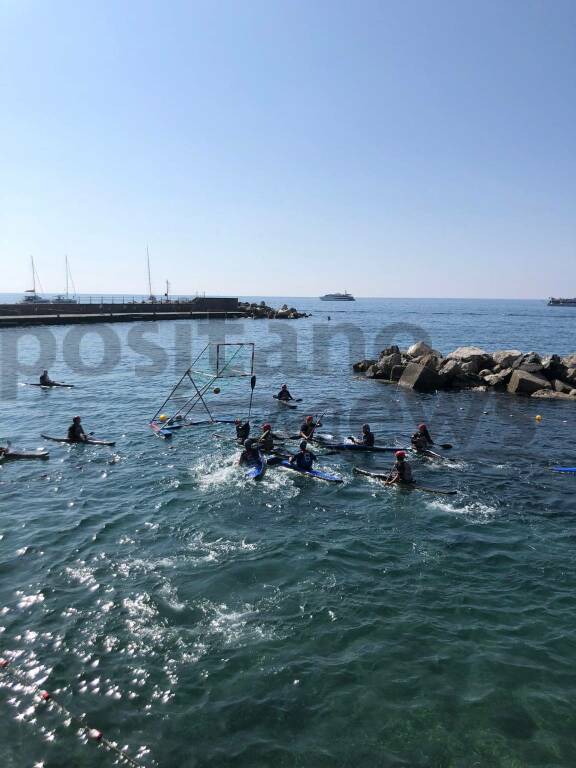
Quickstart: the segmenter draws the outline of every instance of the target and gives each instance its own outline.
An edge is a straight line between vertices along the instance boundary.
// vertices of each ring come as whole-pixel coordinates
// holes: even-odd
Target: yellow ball
[[[221,389],[217,387],[213,389],[214,394],[216,394],[216,395],[220,393]]]
[[[165,414],[162,414],[158,417],[160,422],[166,422],[168,418]]]
[[[542,420],[542,416],[538,414],[538,415],[535,416],[535,420],[538,422],[541,422]]]

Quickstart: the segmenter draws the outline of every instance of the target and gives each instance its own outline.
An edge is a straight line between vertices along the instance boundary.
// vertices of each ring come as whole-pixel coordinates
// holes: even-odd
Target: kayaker
[[[243,465],[247,464],[251,465],[260,460],[260,456],[257,443],[254,439],[249,438],[244,441],[244,448],[240,456],[238,464]]]
[[[410,464],[406,460],[406,455],[405,451],[397,451],[395,454],[396,460],[392,470],[391,475],[385,484],[387,485],[394,484],[410,484],[414,482]]]
[[[248,421],[244,422],[240,419],[235,419],[236,436],[237,440],[242,444],[244,444],[245,440],[248,439],[250,432],[250,424]]]
[[[293,396],[290,393],[286,384],[283,384],[277,396],[277,400],[287,401],[294,400]]]
[[[73,419],[72,425],[68,429],[67,436],[70,441],[75,442],[87,442],[87,437],[81,424],[81,417],[76,415]]]
[[[262,425],[262,432],[258,439],[258,443],[261,449],[268,452],[272,451],[274,448],[274,439],[278,439],[278,435],[274,434],[272,430],[272,426],[269,422]]]
[[[305,440],[309,440],[313,439],[314,432],[316,428],[321,426],[320,421],[315,421],[313,416],[309,415],[301,426],[299,436]]]
[[[302,440],[299,447],[300,448],[299,452],[293,455],[289,461],[300,470],[308,470],[312,469],[314,462],[317,458],[315,454],[308,449],[308,445],[306,440]]]
[[[362,426],[362,436],[359,440],[352,436],[351,435],[350,439],[354,444],[369,447],[374,447],[375,441],[375,436],[367,423]]]
[[[420,453],[426,451],[434,442],[426,425],[423,423],[418,426],[418,430],[411,436],[411,443],[414,449]]]
[[[40,378],[39,382],[41,386],[50,386],[54,384],[49,375],[47,370],[44,370],[40,377]]]

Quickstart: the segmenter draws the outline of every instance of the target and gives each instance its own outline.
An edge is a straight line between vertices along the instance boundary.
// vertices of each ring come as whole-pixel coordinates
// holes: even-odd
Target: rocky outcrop
[[[254,319],[297,319],[309,317],[310,315],[300,312],[294,308],[290,308],[285,304],[279,309],[274,309],[266,304],[263,300],[259,303],[239,302],[238,306],[245,316]]]
[[[371,378],[396,383],[400,386],[422,392],[451,389],[486,390],[506,391],[512,394],[555,400],[576,400],[576,354],[561,357],[557,355],[541,356],[535,352],[524,353],[519,350],[500,350],[492,353],[475,346],[460,347],[445,356],[424,342],[418,342],[404,351],[394,345],[382,350],[377,360],[367,359],[354,364],[354,370]]]

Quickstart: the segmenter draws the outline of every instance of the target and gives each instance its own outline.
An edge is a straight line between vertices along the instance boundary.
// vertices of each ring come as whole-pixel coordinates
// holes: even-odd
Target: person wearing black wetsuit
[[[301,425],[300,430],[299,436],[305,440],[309,440],[313,438],[314,432],[317,427],[321,426],[321,422],[315,422],[313,416],[307,416],[305,422]]]
[[[410,464],[405,459],[406,455],[404,451],[397,451],[395,454],[396,459],[390,479],[386,481],[386,484],[412,484],[414,481]]]
[[[434,442],[425,423],[418,426],[418,431],[412,435],[411,440],[412,445],[417,452],[421,453],[427,450]]]
[[[239,442],[243,444],[248,439],[250,432],[250,424],[248,421],[243,423],[241,419],[236,419],[235,422],[236,434],[236,438]]]
[[[54,383],[53,382],[50,378],[47,370],[44,370],[40,377],[40,381],[39,382],[41,386],[50,386]]]
[[[249,438],[244,441],[244,449],[241,454],[239,460],[239,465],[252,465],[256,463],[260,460],[260,456],[257,444],[255,440]]]
[[[262,432],[258,439],[258,443],[261,449],[267,452],[273,451],[274,447],[274,439],[278,439],[278,435],[274,434],[272,430],[272,425],[266,422],[262,427]]]
[[[280,400],[285,401],[289,401],[294,399],[290,392],[289,391],[286,384],[283,384],[277,396],[277,399]]]
[[[67,435],[68,439],[73,442],[87,442],[87,437],[81,424],[81,419],[79,416],[75,416],[73,419],[72,425],[69,427]]]
[[[368,424],[364,424],[362,427],[362,436],[359,440],[354,437],[351,437],[352,442],[357,445],[368,447],[374,447],[375,441],[375,437]]]
[[[300,450],[289,459],[290,463],[301,470],[309,470],[313,468],[314,461],[317,459],[316,455],[308,449],[306,440],[303,440],[300,444]]]

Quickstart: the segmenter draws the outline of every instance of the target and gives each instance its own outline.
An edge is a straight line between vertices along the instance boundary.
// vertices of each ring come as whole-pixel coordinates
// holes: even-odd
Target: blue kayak
[[[553,467],[552,470],[556,472],[565,473],[576,473],[576,467]]]
[[[286,460],[284,460],[279,463],[280,466],[304,475],[329,482],[341,483],[344,482],[342,478],[336,475],[319,470],[309,469],[311,470],[300,469]]]
[[[255,462],[246,472],[246,478],[251,479],[257,480],[261,479],[264,475],[266,471],[267,467],[267,460],[265,454],[259,453],[259,460]]]

